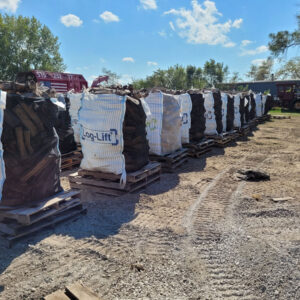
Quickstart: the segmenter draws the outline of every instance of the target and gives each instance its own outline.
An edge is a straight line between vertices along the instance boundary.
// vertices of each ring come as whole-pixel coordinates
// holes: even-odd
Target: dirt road
[[[37,299],[76,281],[80,281],[106,299],[300,299],[300,182],[300,117],[289,120],[278,120],[261,125],[248,139],[225,149],[215,149],[201,159],[192,159],[175,174],[164,174],[160,182],[148,187],[143,193],[116,198],[111,198],[87,193],[83,195],[89,213],[74,222],[60,225],[53,231],[46,231],[27,242],[18,243],[13,249],[0,248],[0,299]],[[245,167],[258,167],[271,175],[271,181],[252,182],[238,181],[234,176],[237,170]],[[271,198],[291,196],[293,200],[274,202]]]

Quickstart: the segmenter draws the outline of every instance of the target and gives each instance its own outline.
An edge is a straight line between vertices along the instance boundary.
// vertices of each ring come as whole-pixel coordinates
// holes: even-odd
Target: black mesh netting
[[[246,122],[246,112],[248,108],[248,106],[245,106],[245,100],[247,103],[247,100],[245,96],[243,94],[240,98],[240,108],[239,106],[240,118],[241,126],[244,126]]]
[[[55,123],[55,128],[59,137],[59,148],[61,153],[63,154],[71,152],[75,150],[76,150],[77,146],[74,137],[74,132],[71,123],[71,119],[69,111],[70,107],[70,102],[69,98],[65,97],[64,100],[67,109],[59,108],[58,115],[58,117]]]
[[[268,115],[268,112],[272,109],[273,103],[273,97],[270,95],[268,95],[266,101],[264,111],[265,116],[267,113]]]
[[[254,96],[254,94],[252,93],[250,94],[251,108],[249,112],[249,116],[250,120],[253,120],[256,116],[256,102]]]
[[[125,157],[125,161],[126,171],[129,172],[137,171],[146,165],[149,161],[149,147],[147,138],[146,127],[146,115],[140,100],[136,99],[131,100],[128,98],[126,102],[126,111],[123,126],[124,149],[123,153]]]
[[[218,92],[213,92],[214,104],[214,110],[218,134],[221,134],[223,131],[222,113],[222,101],[221,94],[218,90]]]
[[[228,94],[227,110],[226,121],[226,131],[232,131],[234,128],[234,96]]]
[[[4,120],[2,138],[6,176],[3,188],[2,201],[3,205],[13,206],[31,203],[51,196],[62,190],[60,183],[60,153],[58,147],[58,137],[54,128],[54,124],[57,117],[58,109],[49,99],[28,97],[14,94],[8,94],[7,99],[6,108],[4,112]]]
[[[199,142],[202,138],[203,140],[205,129],[206,129],[205,124],[205,115],[204,98],[202,93],[196,93],[190,92],[191,101],[192,101],[191,121],[190,136],[190,140],[192,141]]]
[[[248,95],[244,97],[243,96],[244,102],[244,122],[242,124],[243,126],[246,122],[247,124],[250,120],[250,113],[249,109],[250,105],[250,96]],[[245,102],[248,102],[247,103],[245,106]],[[247,101],[246,100],[247,98]]]

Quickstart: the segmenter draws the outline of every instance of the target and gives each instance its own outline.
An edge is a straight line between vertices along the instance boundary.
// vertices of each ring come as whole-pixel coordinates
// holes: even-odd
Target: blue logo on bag
[[[183,113],[182,118],[182,124],[184,125],[188,124],[188,114],[187,113]]]
[[[103,131],[93,130],[82,127],[81,128],[81,137],[84,141],[85,140],[96,143],[107,144],[111,144],[112,146],[116,146],[119,144],[119,140],[117,139],[118,133],[119,132],[115,129],[110,129],[110,131]]]

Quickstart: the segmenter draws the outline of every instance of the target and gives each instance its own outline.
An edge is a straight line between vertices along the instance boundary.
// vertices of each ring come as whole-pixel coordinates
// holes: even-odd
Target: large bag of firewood
[[[264,108],[264,115],[268,114],[269,110],[271,110],[273,105],[273,96],[269,94],[268,93],[266,100]]]
[[[205,135],[214,135],[218,134],[217,129],[217,125],[215,116],[214,103],[214,97],[212,92],[205,92],[204,95],[205,116],[206,121],[205,126]]]
[[[12,206],[28,204],[33,202],[42,200],[62,191],[60,184],[60,162],[61,158],[59,150],[59,140],[54,126],[58,113],[58,107],[51,100],[40,97],[36,97],[24,94],[24,96],[17,94],[8,94],[4,114],[4,121],[2,137],[2,142],[4,151],[3,155],[5,164],[6,176],[3,187],[2,200],[2,205]]]
[[[223,132],[226,132],[227,122],[227,111],[228,99],[228,95],[225,93],[221,93],[222,103],[222,118]]]
[[[234,94],[234,127],[236,128],[240,128],[241,126],[241,112],[240,114],[241,99],[240,94],[236,94],[235,96]]]
[[[261,117],[263,113],[262,99],[262,95],[261,94],[257,94],[255,95],[256,111],[256,115],[257,117]]]
[[[176,96],[180,105],[182,119],[181,134],[181,140],[182,144],[189,143],[189,133],[191,126],[191,117],[192,103],[190,95],[187,93],[183,94],[181,94]]]
[[[195,142],[199,142],[202,138],[203,139],[206,126],[205,110],[204,99],[205,101],[203,94],[199,91],[192,91],[194,90],[190,91],[189,92],[192,102],[191,121],[190,136],[190,140]]]
[[[78,113],[81,106],[81,103],[82,93],[77,93],[69,92],[66,98],[69,99],[70,103],[69,114],[70,112],[71,122],[74,132],[74,138],[76,143],[80,143],[80,126],[78,122]]]
[[[219,91],[215,91],[213,92],[214,104],[214,111],[216,123],[217,128],[216,129],[218,134],[222,134],[223,130],[223,125],[222,108],[222,99],[221,92]]]
[[[58,95],[57,97],[58,103],[57,101],[58,107],[58,117],[55,123],[55,128],[59,137],[59,148],[61,153],[64,154],[69,153],[77,149],[77,145],[74,138],[74,131],[72,127],[71,121],[71,117],[69,112],[70,106],[70,102],[69,98],[66,97],[66,98],[62,95]]]
[[[226,130],[228,131],[232,131],[234,128],[234,96],[229,94],[228,93],[227,103],[227,107]]]
[[[152,91],[145,99],[145,100],[149,107],[151,112],[151,119],[147,119],[147,134],[149,142],[150,150],[150,154],[160,155],[164,155],[169,154],[174,152],[182,147],[181,138],[181,119],[180,106],[175,96],[170,94],[163,93],[160,91]]]
[[[249,119],[252,120],[256,117],[256,99],[255,101],[256,95],[253,93],[251,93],[250,96],[249,114]]]
[[[84,92],[79,113],[80,135],[83,157],[81,164],[81,168],[86,170],[117,174],[122,176],[120,182],[126,184],[126,171],[132,171],[139,170],[148,163],[149,157],[149,148],[146,136],[146,116],[140,100],[130,97],[126,95],[108,94],[103,93],[99,94]]]
[[[5,168],[3,156],[3,148],[1,138],[0,141],[0,202],[1,204],[3,186],[5,179]],[[6,92],[0,90],[0,137],[2,136],[3,126],[4,116],[4,112],[6,104],[6,96],[7,96]]]

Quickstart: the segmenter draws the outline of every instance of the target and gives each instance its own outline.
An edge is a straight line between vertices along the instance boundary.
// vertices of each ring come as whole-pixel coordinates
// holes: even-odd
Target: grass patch
[[[285,109],[277,107],[276,107],[269,111],[269,114],[273,115],[277,115],[294,116],[299,116],[300,118],[300,110],[299,112],[295,111],[292,111]]]

